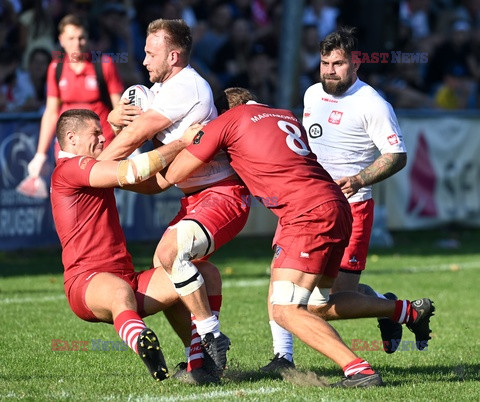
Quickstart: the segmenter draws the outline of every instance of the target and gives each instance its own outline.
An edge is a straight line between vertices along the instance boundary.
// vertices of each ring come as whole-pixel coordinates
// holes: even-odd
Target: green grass
[[[188,401],[192,400],[299,401],[322,400],[327,401],[354,400],[401,401],[472,401],[480,399],[480,342],[478,337],[480,317],[478,294],[480,267],[480,230],[455,232],[406,232],[394,234],[395,247],[387,249],[372,249],[363,281],[381,292],[393,291],[402,298],[413,299],[428,296],[434,300],[437,312],[431,321],[433,332],[428,351],[398,351],[391,356],[379,351],[356,352],[380,371],[387,386],[375,389],[349,390],[322,388],[312,385],[308,373],[312,372],[331,383],[340,379],[342,371],[329,360],[295,340],[295,358],[297,367],[304,377],[286,380],[259,374],[258,369],[272,357],[271,340],[266,309],[270,240],[265,238],[237,238],[214,255],[212,260],[221,269],[224,285],[224,297],[221,317],[222,329],[232,340],[228,369],[221,385],[199,387],[184,385],[172,379],[157,383],[152,380],[139,358],[132,351],[86,351],[56,352],[51,350],[52,339],[92,341],[90,339],[118,340],[113,327],[107,324],[82,322],[71,312],[64,296],[60,252],[56,249],[0,253],[0,307],[2,314],[0,329],[0,400],[21,399],[40,401],[55,400],[81,400]],[[145,320],[159,335],[171,373],[177,363],[183,360],[183,347],[161,313]],[[346,343],[351,345],[352,339],[379,340],[380,336],[374,318],[332,322]],[[130,244],[137,268],[148,268],[155,245],[151,243]],[[456,237],[460,245],[457,249],[438,248],[438,241],[447,237]],[[405,329],[404,340],[414,340],[414,335]]]

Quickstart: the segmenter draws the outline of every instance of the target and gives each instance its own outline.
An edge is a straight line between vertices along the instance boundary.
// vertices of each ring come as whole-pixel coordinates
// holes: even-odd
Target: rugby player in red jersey
[[[228,103],[224,109],[230,109],[202,128],[188,147],[179,154],[168,168],[165,178],[170,184],[183,180],[200,166],[208,161],[221,149],[227,153],[232,166],[254,196],[278,201],[267,207],[278,216],[280,229],[275,238],[275,249],[271,272],[273,317],[278,324],[294,334],[305,343],[332,360],[343,369],[345,378],[335,385],[345,387],[374,386],[383,385],[382,379],[365,360],[358,357],[345,344],[337,333],[325,320],[367,317],[390,317],[413,328],[418,332],[423,331],[427,341],[429,332],[429,315],[414,308],[415,304],[405,300],[388,300],[352,292],[338,293],[330,296],[330,290],[337,275],[344,250],[348,243],[352,226],[352,216],[348,202],[340,188],[318,162],[309,147],[304,128],[291,111],[272,108],[256,102],[254,97],[248,90],[241,88],[230,88],[225,91]]]
[[[105,142],[98,115],[88,109],[73,109],[63,112],[57,123],[57,138],[61,148],[57,165],[51,178],[51,197],[52,211],[56,228],[62,247],[62,260],[64,267],[64,285],[67,298],[72,311],[80,318],[86,321],[111,323],[125,343],[141,357],[153,377],[158,381],[168,378],[168,370],[155,333],[146,326],[142,318],[175,305],[177,313],[184,316],[189,327],[189,316],[172,284],[162,268],[135,272],[120,223],[113,189],[119,186],[133,191],[144,192],[159,186],[154,174],[162,170],[192,139],[185,136],[162,147],[121,161],[99,161],[95,158],[102,152]],[[198,268],[204,277],[208,294],[221,294],[221,282],[219,273],[215,266],[207,262],[198,262]]]

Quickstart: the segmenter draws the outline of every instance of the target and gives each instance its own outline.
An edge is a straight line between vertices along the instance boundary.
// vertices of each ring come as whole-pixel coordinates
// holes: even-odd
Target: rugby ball
[[[144,112],[149,109],[150,105],[153,101],[154,97],[154,93],[147,87],[143,85],[138,84],[131,86],[125,90],[121,97],[123,99],[128,99],[132,105],[139,106]]]

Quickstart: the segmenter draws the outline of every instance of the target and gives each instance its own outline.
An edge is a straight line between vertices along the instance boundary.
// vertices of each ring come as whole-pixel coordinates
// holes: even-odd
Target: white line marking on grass
[[[245,287],[256,287],[268,285],[270,279],[266,278],[265,279],[243,280],[237,280],[233,279],[229,280],[224,280],[222,286],[224,288]]]
[[[428,266],[407,266],[396,269],[395,267],[392,272],[397,273],[412,273],[433,272],[456,271],[475,269],[480,269],[480,264],[477,262],[471,261],[473,262],[454,262]],[[66,299],[64,294],[60,294],[53,296],[34,297],[14,298],[10,298],[0,299],[0,305],[4,304],[31,303],[56,301]],[[268,286],[269,278],[262,279],[242,280],[232,279],[223,280],[223,288],[236,288],[253,287]],[[365,274],[375,275],[375,271],[370,271],[366,269]]]
[[[444,263],[436,265],[424,266],[408,266],[396,268],[392,268],[392,272],[399,273],[422,273],[426,272],[447,271],[454,271],[476,269],[480,269],[480,263],[476,261],[469,262],[456,262]],[[365,271],[366,275],[368,272],[368,267]],[[369,272],[374,276],[375,272]]]
[[[63,294],[59,295],[51,296],[35,297],[13,298],[0,299],[0,304],[12,304],[21,303],[19,304],[26,303],[33,303],[42,302],[57,301],[63,299],[67,300],[65,296],[66,295]]]
[[[150,401],[169,402],[186,401],[207,400],[211,398],[219,398],[234,397],[236,396],[241,398],[248,395],[266,395],[281,391],[282,387],[274,388],[270,387],[266,388],[263,387],[255,390],[242,389],[227,391],[214,391],[187,396],[169,396],[167,397],[142,395],[142,396],[129,395],[127,398],[128,401]]]

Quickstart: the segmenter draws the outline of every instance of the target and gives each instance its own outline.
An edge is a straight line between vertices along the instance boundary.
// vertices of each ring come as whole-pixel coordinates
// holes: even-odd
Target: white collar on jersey
[[[58,159],[63,158],[72,158],[78,156],[78,155],[70,153],[60,150],[58,155]]]
[[[254,104],[259,105],[268,106],[267,104],[261,103],[251,100],[250,100],[246,103],[247,105]]]

